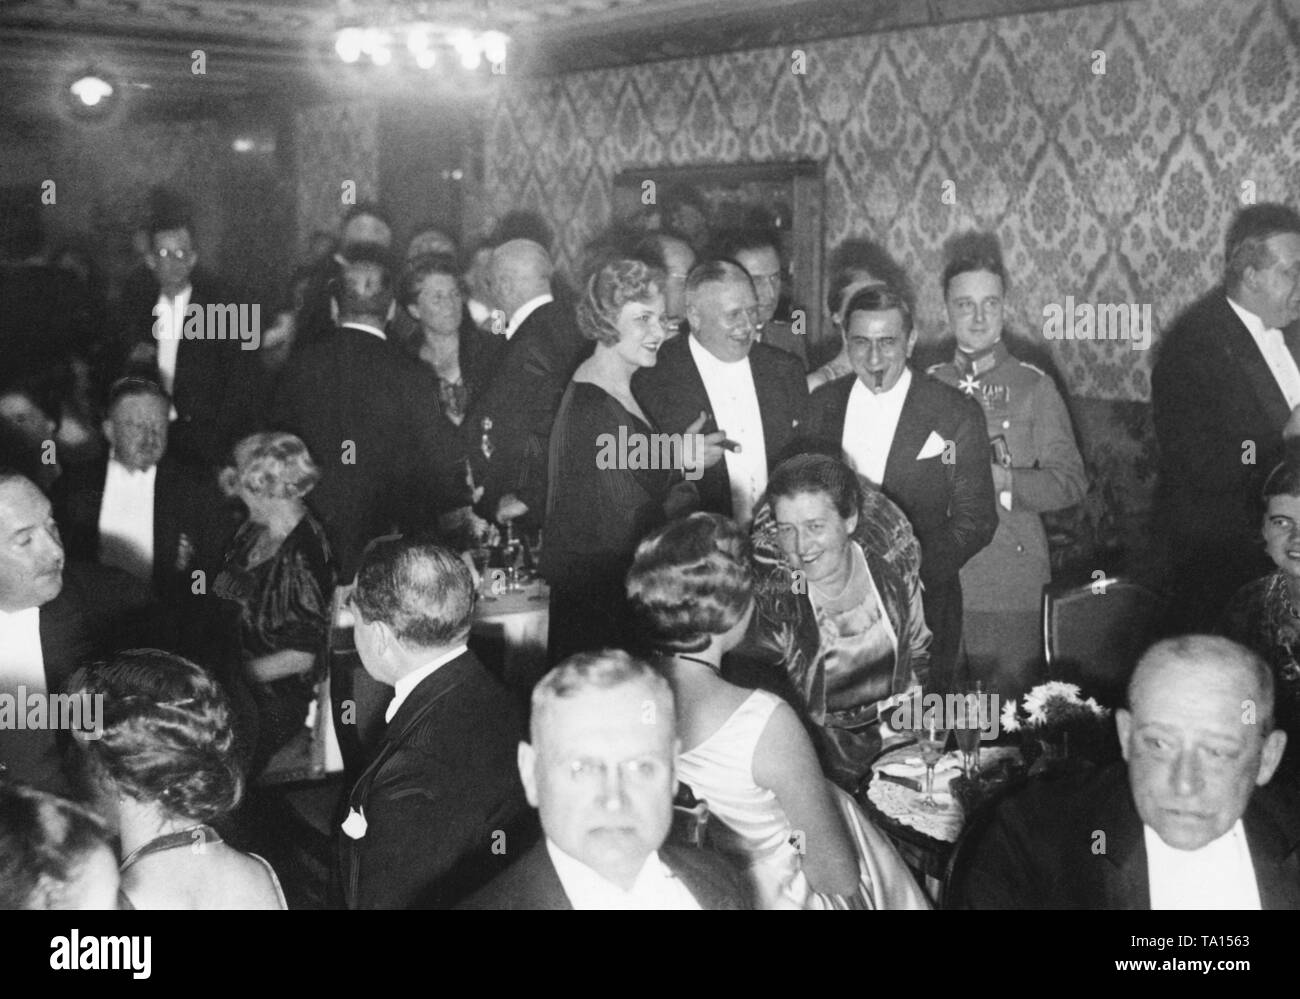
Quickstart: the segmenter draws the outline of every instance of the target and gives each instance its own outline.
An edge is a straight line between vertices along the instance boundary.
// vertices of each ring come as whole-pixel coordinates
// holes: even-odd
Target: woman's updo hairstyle
[[[78,738],[83,779],[100,788],[107,782],[120,793],[142,803],[157,802],[169,813],[197,822],[209,822],[233,810],[243,793],[243,774],[232,750],[234,739],[228,700],[213,678],[199,666],[179,656],[156,649],[136,649],[85,668],[72,686],[73,692],[102,698],[102,736]]]
[[[639,544],[627,581],[628,594],[648,644],[662,651],[687,652],[704,650],[714,635],[725,633],[743,617],[753,598],[754,581],[750,566],[748,537],[733,521],[715,514],[696,513],[658,529]]]
[[[585,338],[607,346],[618,342],[620,334],[616,324],[623,306],[630,302],[644,302],[649,300],[656,290],[663,291],[666,277],[663,272],[639,259],[614,259],[604,264],[590,278],[576,308],[576,319],[579,330]]]

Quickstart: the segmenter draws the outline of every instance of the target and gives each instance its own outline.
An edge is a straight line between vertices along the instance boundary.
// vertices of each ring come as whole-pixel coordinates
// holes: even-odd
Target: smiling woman
[[[785,670],[822,737],[821,753],[827,774],[849,792],[855,791],[881,744],[879,731],[883,708],[891,697],[925,681],[929,666],[931,634],[924,621],[919,584],[919,546],[902,511],[839,460],[825,455],[803,454],[787,460],[774,471],[753,528],[755,561],[760,580],[756,596],[759,633],[783,654]]]
[[[667,337],[664,318],[664,273],[639,260],[615,259],[591,276],[576,313],[581,334],[597,343],[592,357],[579,366],[562,400],[551,432],[544,548],[541,569],[550,586],[549,657],[554,663],[575,652],[626,643],[631,622],[622,583],[638,540],[670,517],[694,505],[697,494],[680,467],[663,468],[661,462],[610,461],[602,441],[633,438],[650,441],[656,432],[631,392],[632,373],[657,364],[659,348]]]

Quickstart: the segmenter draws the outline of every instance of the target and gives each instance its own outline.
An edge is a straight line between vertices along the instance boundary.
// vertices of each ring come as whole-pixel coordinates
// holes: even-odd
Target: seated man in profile
[[[512,850],[522,850],[535,840],[536,825],[511,762],[523,730],[523,718],[512,697],[467,648],[476,597],[471,573],[459,557],[441,546],[416,539],[386,538],[374,540],[363,554],[351,600],[355,615],[355,642],[364,667],[374,679],[396,690],[385,714],[387,726],[375,756],[352,789],[340,844],[345,902],[352,909],[450,908],[506,868]]]
[[[751,908],[738,874],[724,860],[702,850],[664,845],[671,827],[677,752],[674,699],[667,681],[646,664],[619,650],[576,654],[546,675],[535,687],[532,699],[531,742],[519,744],[518,767],[529,802],[538,809],[545,838],[464,905],[467,909],[684,910]]]
[[[1117,711],[1116,719],[1124,761],[1089,777],[1083,785],[1053,783],[1035,787],[1003,804],[978,844],[966,874],[956,880],[950,905],[972,908],[1205,909],[1300,909],[1300,819],[1293,802],[1266,787],[1281,758],[1287,735],[1273,726],[1274,692],[1272,672],[1254,653],[1224,638],[1193,635],[1159,641],[1142,657],[1128,686],[1128,708]]]

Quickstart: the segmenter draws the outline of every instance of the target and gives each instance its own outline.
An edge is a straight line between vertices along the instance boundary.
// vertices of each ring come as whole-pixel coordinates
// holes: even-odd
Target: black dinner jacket
[[[506,871],[461,906],[465,909],[572,910],[572,905],[565,892],[543,840]],[[659,848],[659,856],[705,910],[731,910],[752,908],[750,896],[739,875],[724,859],[706,850],[665,844]]]
[[[146,584],[119,569],[69,560],[65,563],[62,588],[58,596],[40,607],[39,627],[48,691],[61,691],[74,670],[90,660],[128,649],[151,644],[155,634],[154,602]]]
[[[920,573],[923,584],[932,585],[956,578],[962,565],[992,541],[998,522],[985,417],[979,402],[925,374],[914,371],[889,453],[880,490],[906,514],[923,549]],[[857,375],[849,374],[813,392],[810,403],[810,433],[828,453],[841,455],[847,404]],[[954,444],[951,463],[944,463],[942,453],[917,461],[931,433]]]
[[[432,372],[388,341],[362,329],[344,325],[291,357],[282,374],[270,409],[269,426],[297,434],[306,444],[322,473],[309,501],[321,518],[341,569],[340,580],[351,581],[365,545],[373,538],[398,529],[411,532],[434,528],[438,515],[470,502],[463,463],[458,461],[454,432],[438,409],[438,382]]]
[[[156,595],[166,598],[190,589],[190,572],[200,568],[211,578],[220,561],[222,540],[232,526],[227,513],[229,509],[209,470],[176,459],[168,452],[159,463],[154,488],[153,584]],[[107,455],[91,465],[67,471],[60,528],[69,557],[90,562],[99,561],[99,522],[108,465]]]
[[[1150,909],[1150,895],[1143,825],[1135,807],[1125,765],[1119,762],[1078,781],[1047,781],[1027,789],[1000,805],[987,831],[980,838],[966,873],[955,885],[950,908],[1103,909]],[[1242,817],[1263,909],[1300,909],[1300,822],[1286,795],[1271,786],[1256,788]]]
[[[169,447],[178,456],[217,467],[224,463],[233,444],[259,427],[265,397],[265,380],[254,350],[244,350],[238,338],[223,340],[179,340],[172,393],[177,418],[171,429]],[[120,374],[133,374],[160,380],[156,359],[153,311],[160,291],[155,280],[134,301],[128,308],[128,321],[123,333]],[[239,304],[241,298],[197,272],[192,278],[190,306],[205,307],[210,304]],[[138,343],[148,343],[155,349],[153,362],[126,364],[126,354]],[[269,326],[274,316],[262,315],[262,328]]]
[[[385,731],[376,756],[354,786],[349,799],[350,809],[362,813],[368,825],[360,840],[340,834],[342,881],[348,908],[449,908],[482,886],[534,840],[537,822],[525,799],[516,764],[517,749],[525,730],[522,715],[509,692],[467,651],[423,680],[402,704]]]
[[[572,312],[554,300],[537,308],[521,323],[496,360],[495,370],[477,399],[471,399],[468,415],[461,426],[462,447],[469,458],[475,481],[484,491],[478,508],[494,520],[497,502],[502,495],[515,494],[539,520],[544,515],[549,434],[562,397],[574,371],[593,347],[579,335]],[[491,458],[483,454],[484,419],[490,419]]]
[[[1184,312],[1162,339],[1152,376],[1153,419],[1160,452],[1158,502],[1164,524],[1186,544],[1212,538],[1226,549],[1243,546],[1256,555],[1259,520],[1256,506],[1265,477],[1282,457],[1282,429],[1290,414],[1286,401],[1249,331],[1230,306],[1223,289],[1217,289]],[[1254,442],[1253,461],[1247,461],[1246,442]]]
[[[659,432],[673,434],[683,433],[703,412],[708,414],[701,433],[711,433],[718,429],[705,385],[689,348],[687,333],[662,344],[655,367],[639,369],[631,381],[634,395]],[[769,469],[780,463],[801,433],[809,400],[805,373],[799,360],[783,350],[755,342],[748,356],[758,402]],[[705,471],[697,483],[701,509],[729,517],[733,515],[730,484],[724,459]]]

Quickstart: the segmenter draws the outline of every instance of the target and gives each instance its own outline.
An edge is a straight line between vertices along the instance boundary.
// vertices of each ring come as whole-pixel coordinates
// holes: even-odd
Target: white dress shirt
[[[442,666],[466,652],[468,648],[466,644],[461,644],[397,680],[395,686],[395,694],[385,713],[385,722],[390,722],[404,702],[421,682]]]
[[[359,330],[375,336],[382,340],[387,340],[386,332],[381,328],[369,324],[357,322],[347,322],[339,324],[340,326]]]
[[[1275,328],[1270,329],[1265,327],[1262,319],[1228,297],[1228,303],[1244,324],[1261,352],[1278,386],[1286,399],[1288,407],[1293,409],[1300,404],[1300,369],[1286,344],[1282,331]]]
[[[556,846],[548,837],[546,847],[562,886],[574,910],[684,910],[699,911],[702,906],[660,858],[656,850],[648,856],[631,889],[626,892]]]
[[[504,333],[507,340],[511,339],[520,326],[531,314],[544,305],[553,301],[553,296],[548,293],[536,297],[521,305],[511,316],[506,326]]]
[[[47,687],[40,633],[39,606],[14,612],[0,611],[0,695],[12,700],[15,711],[26,715],[29,697],[46,694]],[[53,770],[53,764],[57,758],[54,739],[51,731],[10,728],[0,726],[0,760],[8,769],[7,777],[41,783]]]
[[[192,292],[192,286],[188,285],[173,298],[160,294],[155,310],[154,334],[157,344],[157,363],[163,387],[169,394],[173,393],[179,344],[182,338],[184,323]]]
[[[1184,851],[1168,846],[1150,826],[1144,826],[1151,910],[1260,910],[1261,904],[1256,877],[1242,820],[1239,819],[1228,832],[1198,850]]]
[[[874,393],[857,378],[853,384],[847,404],[842,440],[842,448],[856,471],[878,487],[882,484],[890,451],[912,379],[911,369],[906,367],[893,387],[882,393]]]
[[[154,553],[154,512],[157,465],[143,471],[129,469],[115,458],[109,457],[98,522],[99,538],[99,560],[101,564],[121,568],[137,578],[147,581],[152,580]]]
[[[749,359],[728,363],[717,358],[691,334],[688,338],[689,347],[706,390],[717,428],[725,432],[727,439],[740,444],[740,452],[726,451],[724,459],[731,487],[732,517],[743,528],[752,520],[754,505],[767,485],[767,459],[761,412]]]

